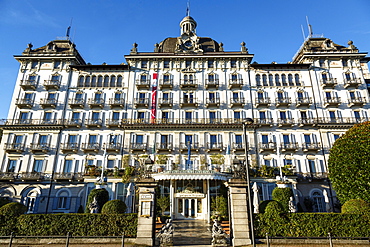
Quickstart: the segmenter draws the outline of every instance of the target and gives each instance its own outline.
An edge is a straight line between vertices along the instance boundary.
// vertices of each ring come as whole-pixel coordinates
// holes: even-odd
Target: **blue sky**
[[[6,118],[19,66],[13,55],[19,55],[27,47],[27,43],[32,42],[34,48],[42,46],[55,39],[66,34],[66,30],[73,18],[70,35],[85,60],[93,64],[117,64],[125,62],[123,56],[128,54],[134,42],[138,43],[138,51],[153,51],[154,44],[168,37],[176,37],[180,35],[179,23],[186,14],[187,0],[66,0],[62,1],[40,0],[0,0],[0,88],[1,105],[0,110],[0,119]],[[348,40],[354,40],[354,45],[364,52],[370,52],[370,0],[313,0],[309,1],[293,0],[231,0],[227,1],[217,0],[210,1],[192,0],[190,4],[190,14],[198,23],[197,36],[210,37],[219,42],[223,42],[225,51],[238,51],[243,40],[251,53],[255,54],[254,61],[261,63],[270,63],[274,61],[281,63],[290,61],[303,42],[301,24],[307,36],[306,15],[312,25],[314,34],[321,34],[341,45],[347,45]]]

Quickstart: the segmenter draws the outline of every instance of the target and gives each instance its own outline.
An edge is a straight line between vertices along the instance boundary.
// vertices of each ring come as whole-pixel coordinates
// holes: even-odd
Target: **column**
[[[174,180],[170,180],[170,216],[173,221],[174,218],[176,209],[175,207],[176,201],[175,203],[174,190]]]
[[[186,203],[185,205],[185,200],[183,197],[182,202],[182,213],[185,218],[185,207]]]
[[[194,210],[194,214],[196,218],[197,216],[198,207],[197,209],[198,203],[198,199],[194,199],[195,201],[194,208],[195,206]]]
[[[192,215],[192,211],[191,213],[192,209],[192,204],[191,206],[192,199],[188,199],[188,207],[189,205],[188,210],[188,214],[190,218]]]

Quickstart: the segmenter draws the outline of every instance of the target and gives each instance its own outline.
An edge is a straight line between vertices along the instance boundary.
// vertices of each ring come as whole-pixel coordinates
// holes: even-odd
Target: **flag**
[[[157,78],[158,74],[156,73],[153,74],[152,92],[152,96],[151,113],[151,123],[154,123],[156,118],[156,107],[157,101],[156,103],[157,91]]]
[[[190,168],[191,162],[191,142],[188,142],[188,157],[187,164],[188,168]]]

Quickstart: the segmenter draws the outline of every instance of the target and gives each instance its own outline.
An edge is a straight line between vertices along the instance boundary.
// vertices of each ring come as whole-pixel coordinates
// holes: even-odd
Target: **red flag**
[[[152,96],[151,113],[151,123],[155,123],[156,115],[156,107],[157,101],[156,103],[157,87],[157,78],[158,74],[156,73],[153,74],[152,92]]]

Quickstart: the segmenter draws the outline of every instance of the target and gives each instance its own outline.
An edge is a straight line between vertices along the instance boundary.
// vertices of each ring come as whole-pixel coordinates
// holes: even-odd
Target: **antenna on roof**
[[[186,16],[190,16],[190,0],[188,0],[187,5],[187,7]]]
[[[71,21],[70,24],[67,29],[66,36],[69,41],[70,34],[70,31],[72,24],[73,17],[72,19],[71,17]]]
[[[312,37],[313,36],[313,32],[312,27],[309,23],[308,17],[306,15],[306,19],[309,31],[309,37]]]
[[[304,31],[303,25],[301,25],[302,34],[303,36],[303,40],[305,40],[306,39]]]

